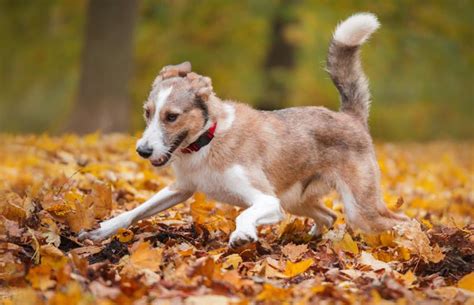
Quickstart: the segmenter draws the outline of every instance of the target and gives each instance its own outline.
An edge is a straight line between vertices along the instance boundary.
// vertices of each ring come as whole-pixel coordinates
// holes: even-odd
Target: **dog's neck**
[[[235,109],[232,103],[228,103],[224,101],[213,95],[212,94],[207,102],[208,109],[209,115],[208,129],[212,124],[217,123],[217,128],[214,135],[218,136],[221,135],[228,130],[231,126],[235,118]]]
[[[200,133],[194,138],[189,143],[186,147],[181,150],[184,154],[193,154],[198,152],[201,148],[205,146],[212,145],[215,136],[220,137],[224,136],[224,134],[231,126],[234,120],[235,115],[235,111],[233,106],[229,103],[223,101],[214,95],[209,97],[209,99],[206,103],[208,110],[208,120]],[[192,146],[197,142],[200,142],[200,138],[209,134],[211,134],[210,140],[204,145],[197,144],[202,147],[197,147],[189,149]]]

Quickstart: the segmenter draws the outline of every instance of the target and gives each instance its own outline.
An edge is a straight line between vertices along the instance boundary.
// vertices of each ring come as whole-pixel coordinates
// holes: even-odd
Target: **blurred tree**
[[[131,78],[133,57],[133,34],[137,17],[138,7],[138,0],[91,0],[88,5],[85,40],[85,44],[83,49],[81,73],[77,99],[66,130],[82,133],[91,132],[98,130],[105,132],[118,131],[128,131],[130,123],[130,111],[131,101],[129,91],[129,82]]]
[[[263,68],[265,72],[264,79],[264,93],[258,101],[256,106],[260,109],[271,110],[285,107],[287,93],[286,76],[290,73],[295,63],[295,49],[285,36],[285,31],[288,26],[295,21],[291,16],[291,6],[296,4],[297,1],[289,0],[281,0],[277,8],[271,24],[271,43],[268,48]]]
[[[66,0],[30,1],[0,0],[0,132],[57,132],[71,118],[91,129],[100,128],[104,131],[113,130],[103,125],[110,122],[125,124],[133,117],[132,130],[141,130],[143,126],[141,106],[149,91],[152,80],[163,65],[190,60],[195,71],[210,76],[219,97],[233,99],[266,108],[287,106],[322,105],[336,110],[339,106],[338,94],[324,69],[328,45],[336,23],[357,11],[369,11],[378,15],[383,26],[362,51],[364,69],[369,77],[374,100],[370,117],[372,134],[379,139],[399,140],[403,139],[474,138],[473,112],[474,52],[472,40],[474,36],[474,1],[438,1],[389,0],[385,1],[360,0],[354,1],[302,0],[296,1],[274,0],[243,1],[201,0],[140,0],[133,57],[135,73],[130,83],[132,106],[130,117],[124,118],[121,108],[128,96],[126,67],[130,67],[129,57],[123,63],[116,53],[131,52],[132,28],[122,29],[131,20],[120,15],[106,26],[107,18],[120,13],[112,11],[120,7],[129,18],[137,3],[122,4],[117,0],[96,25],[88,24],[87,5],[106,5],[108,1]],[[97,48],[102,54],[101,59],[88,54],[84,30],[104,43]],[[99,32],[111,31],[129,44],[108,46],[98,33],[89,33],[93,30]],[[102,106],[92,94],[84,95],[85,89],[105,95],[109,101]],[[286,52],[276,52],[280,43],[288,47]],[[96,69],[104,66],[111,67],[105,74]],[[265,100],[275,104],[262,106]],[[278,58],[292,61],[282,63]],[[78,91],[79,74],[82,80]],[[279,17],[282,25],[276,26]],[[107,85],[112,80],[116,86]]]

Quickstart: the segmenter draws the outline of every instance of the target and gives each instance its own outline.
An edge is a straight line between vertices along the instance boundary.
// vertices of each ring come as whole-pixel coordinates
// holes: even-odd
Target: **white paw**
[[[83,232],[78,235],[79,240],[89,239],[95,241],[100,241],[105,239],[116,233],[120,228],[127,228],[131,224],[128,216],[125,213],[118,216],[108,220],[100,223],[100,228],[90,232]]]
[[[233,248],[241,246],[248,243],[254,242],[258,240],[257,233],[255,229],[251,230],[237,230],[231,233],[229,240],[229,246]]]
[[[111,235],[115,233],[115,232],[108,230],[104,230],[103,228],[99,228],[99,229],[93,231],[87,232],[81,232],[78,237],[80,239],[78,240],[83,240],[87,239],[95,241],[100,241],[105,239]]]

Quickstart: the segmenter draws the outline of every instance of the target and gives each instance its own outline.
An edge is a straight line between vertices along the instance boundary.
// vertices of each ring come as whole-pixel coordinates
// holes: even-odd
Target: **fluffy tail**
[[[327,69],[333,82],[339,91],[341,98],[341,111],[348,113],[356,117],[366,126],[368,117],[370,102],[370,92],[368,86],[368,81],[362,69],[359,56],[359,48],[370,36],[374,32],[378,29],[380,25],[375,15],[370,13],[358,13],[350,17],[338,25],[334,33],[332,42],[331,42],[327,59]]]

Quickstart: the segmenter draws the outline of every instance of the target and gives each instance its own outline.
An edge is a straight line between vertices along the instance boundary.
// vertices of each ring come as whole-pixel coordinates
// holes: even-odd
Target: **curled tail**
[[[338,25],[334,33],[332,41],[330,45],[327,60],[327,69],[333,82],[339,91],[341,98],[341,111],[352,115],[358,118],[366,127],[368,117],[370,102],[370,92],[368,86],[368,81],[362,69],[360,60],[359,51],[360,47],[380,25],[376,16],[370,13],[358,13],[350,17]]]

